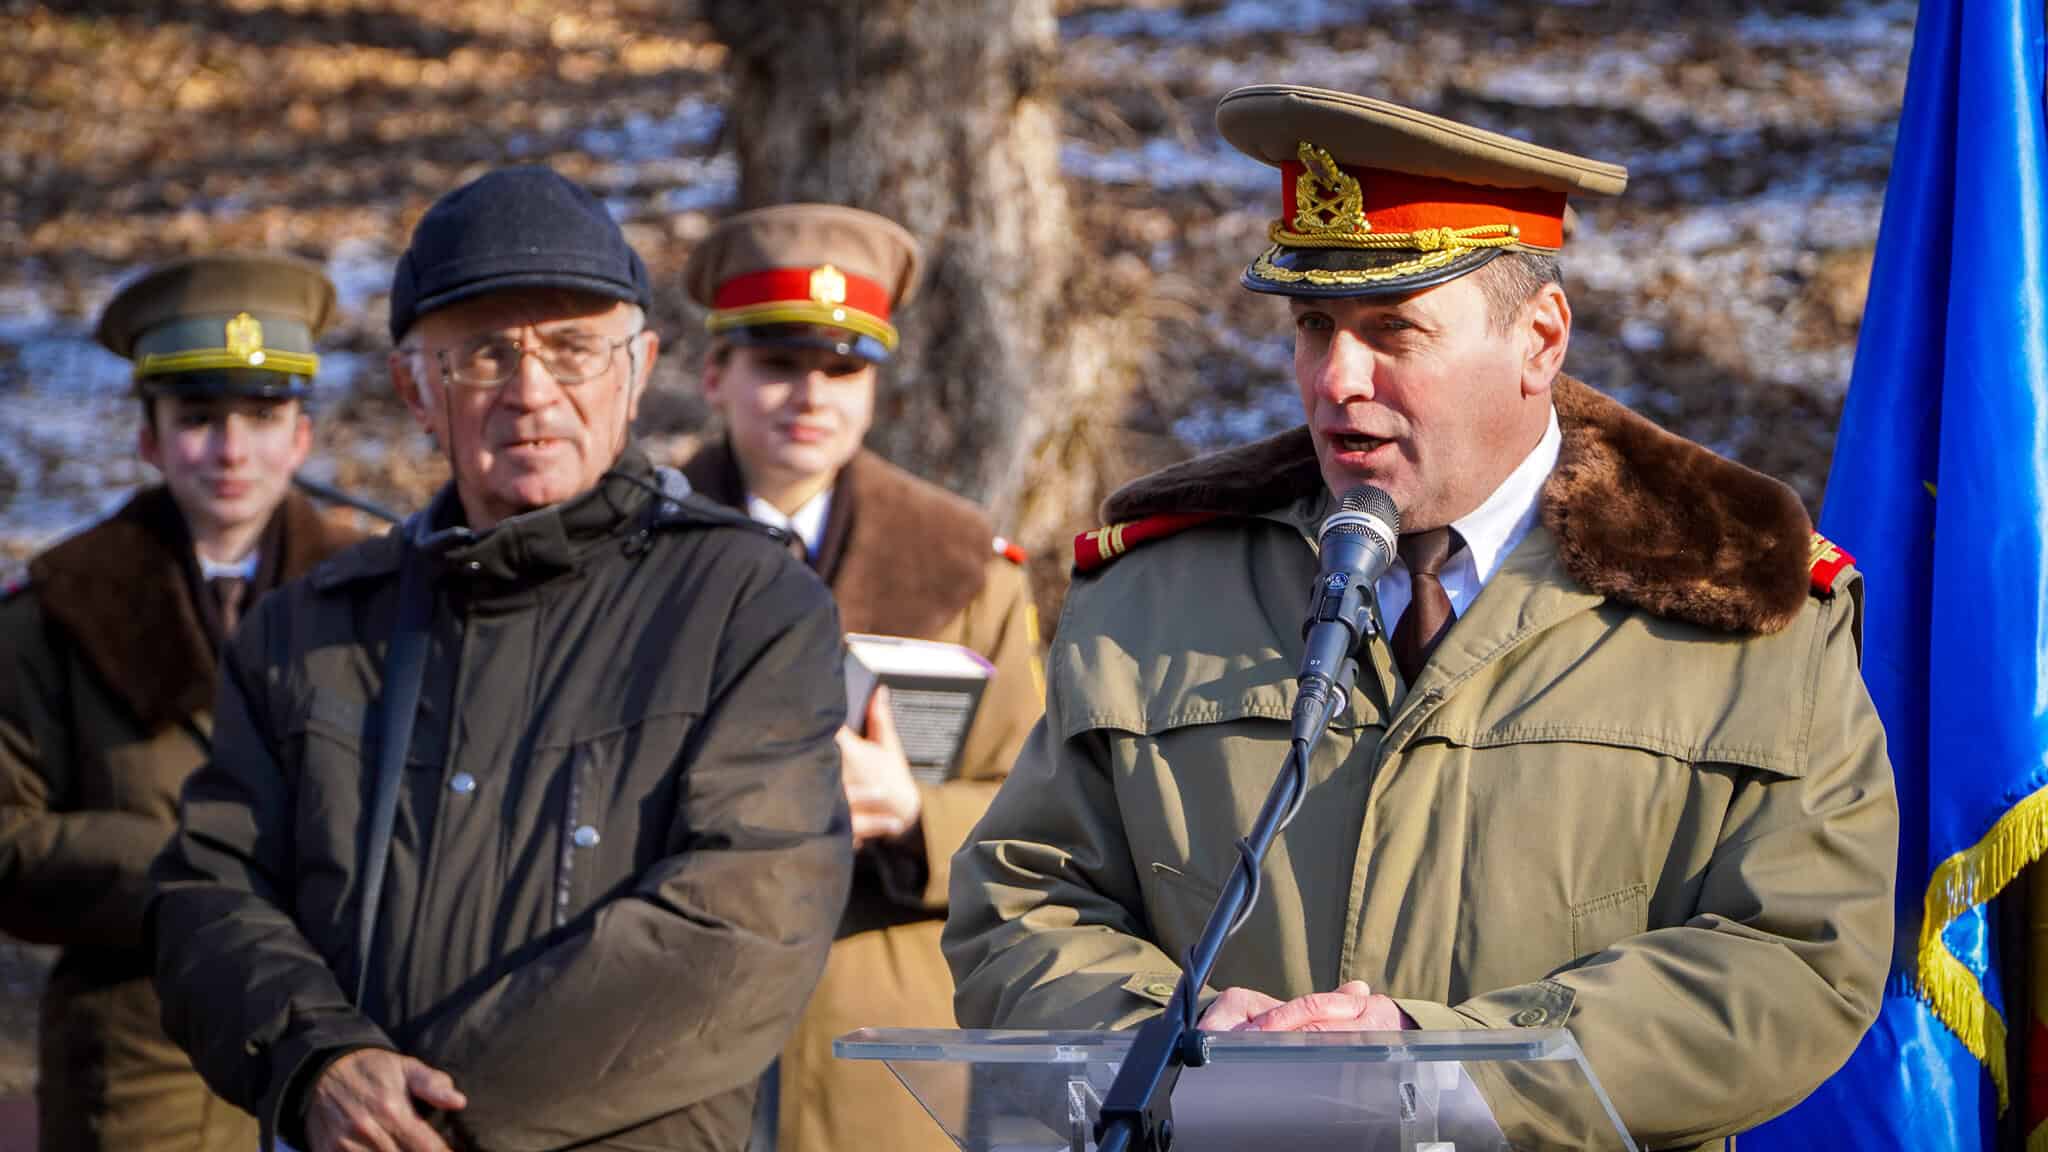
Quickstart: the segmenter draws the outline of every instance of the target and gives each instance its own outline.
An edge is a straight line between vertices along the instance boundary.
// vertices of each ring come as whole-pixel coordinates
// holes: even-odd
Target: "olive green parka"
[[[1564,1027],[1573,1031],[1624,1123],[1646,1149],[1715,1144],[1790,1107],[1845,1061],[1876,1013],[1891,954],[1897,807],[1883,733],[1859,675],[1860,578],[1852,567],[1814,587],[1811,524],[1790,490],[1668,434],[1581,384],[1563,378],[1553,392],[1564,440],[1534,527],[1450,630],[1412,685],[1401,682],[1382,637],[1371,640],[1357,687],[1310,762],[1305,804],[1266,860],[1259,904],[1223,950],[1205,995],[1242,985],[1285,999],[1363,979],[1429,1029]],[[1285,755],[1318,522],[1329,508],[1306,429],[1282,437],[1158,475],[1112,498],[1112,520],[1200,510],[1224,515],[1139,547],[1073,585],[1050,653],[1048,709],[1003,789],[955,862],[946,942],[963,1026],[1123,1029],[1159,1011]],[[1574,1148],[1603,1120],[1475,1074],[1517,1146]]]

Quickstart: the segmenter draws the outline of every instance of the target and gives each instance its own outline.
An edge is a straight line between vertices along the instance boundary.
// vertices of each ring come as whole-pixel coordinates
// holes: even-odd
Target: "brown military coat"
[[[1534,527],[1453,627],[1413,685],[1401,684],[1382,639],[1372,641],[1358,687],[1309,764],[1306,804],[1267,858],[1261,902],[1221,955],[1209,991],[1246,985],[1285,999],[1358,979],[1391,996],[1424,1028],[1569,1027],[1625,1123],[1646,1149],[1714,1144],[1791,1106],[1844,1061],[1875,1014],[1890,957],[1897,809],[1882,731],[1858,673],[1860,578],[1851,567],[1813,591],[1808,519],[1788,489],[1672,436],[1582,385],[1563,379],[1554,392],[1564,443]],[[1231,842],[1247,828],[1283,761],[1317,524],[1328,506],[1305,429],[1160,475],[1111,500],[1112,520],[1194,508],[1234,514],[1143,545],[1074,584],[1051,653],[1047,710],[1001,793],[956,860],[946,944],[965,1026],[1126,1028],[1157,1012],[1234,859]],[[1475,1073],[1515,1138],[1531,1147],[1579,1147],[1588,1117]]]
[[[858,861],[852,898],[820,984],[780,1064],[779,1152],[825,1152],[857,1148],[951,1150],[952,1144],[882,1064],[834,1060],[831,1040],[860,1027],[953,1027],[952,981],[939,948],[951,858],[984,811],[1042,709],[1043,684],[1033,603],[1022,567],[1002,554],[986,516],[972,504],[863,451],[840,473],[815,564],[835,595],[846,630],[956,642],[983,654],[998,667],[962,753],[962,778],[923,790],[923,815],[913,841],[897,851],[865,850]],[[684,469],[696,489],[732,506],[743,507],[747,494],[727,445],[709,445]]]
[[[0,606],[0,931],[64,949],[43,1001],[39,1106],[42,1146],[50,1149],[199,1150],[252,1149],[257,1133],[253,1118],[208,1093],[184,1055],[163,1033],[142,934],[148,865],[174,829],[179,788],[206,755],[215,685],[216,646],[184,523],[166,489],[142,491],[109,519],[32,560],[29,584]],[[296,577],[353,539],[294,492],[276,514],[261,544],[263,559],[251,593]]]

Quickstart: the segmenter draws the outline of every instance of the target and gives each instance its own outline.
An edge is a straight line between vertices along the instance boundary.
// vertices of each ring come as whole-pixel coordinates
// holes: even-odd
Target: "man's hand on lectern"
[[[1330,992],[1314,993],[1285,1002],[1252,988],[1234,987],[1224,990],[1204,1013],[1198,1027],[1204,1031],[1344,1032],[1412,1029],[1417,1026],[1390,998],[1372,993],[1365,981],[1351,981]]]

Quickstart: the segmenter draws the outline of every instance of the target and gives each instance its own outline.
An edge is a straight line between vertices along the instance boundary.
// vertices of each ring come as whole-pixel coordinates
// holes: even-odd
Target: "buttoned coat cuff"
[[[1525,1065],[1511,1062],[1467,1061],[1461,1066],[1487,1104],[1502,1131],[1515,1147],[1580,1147],[1596,1139],[1595,1133],[1612,1132],[1615,1121],[1589,1091],[1577,1090],[1578,1077],[1560,1075],[1554,1064]],[[1394,998],[1396,1004],[1424,1030],[1541,1029],[1565,1027],[1577,996],[1571,987],[1551,979],[1491,992],[1454,1006],[1426,1000]]]

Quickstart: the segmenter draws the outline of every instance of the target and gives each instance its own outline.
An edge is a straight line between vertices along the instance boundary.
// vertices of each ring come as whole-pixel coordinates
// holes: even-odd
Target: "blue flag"
[[[1864,676],[1886,728],[1902,812],[1898,886],[1899,957],[1879,1019],[1845,1068],[1788,1115],[1741,1139],[1741,1148],[1988,1149],[1998,1111],[2019,1089],[2007,1082],[2005,1032],[2028,1024],[2030,1005],[2005,1003],[1985,904],[2048,848],[2048,114],[2043,82],[2048,43],[2042,0],[1922,0],[1865,313],[1821,520],[1821,531],[1855,556],[1866,581]]]

